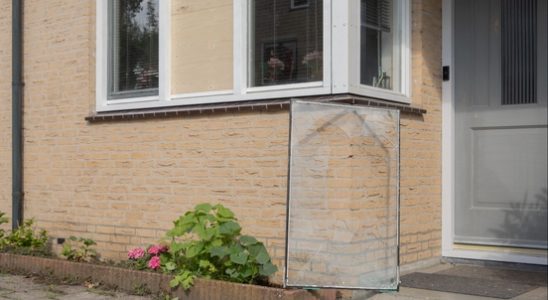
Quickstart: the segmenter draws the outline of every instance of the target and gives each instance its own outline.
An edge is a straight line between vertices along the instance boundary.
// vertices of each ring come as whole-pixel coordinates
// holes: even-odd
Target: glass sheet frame
[[[290,124],[286,234],[284,287],[355,289],[399,290],[399,228],[400,224],[399,201],[399,159],[400,153],[399,110],[337,103],[317,102],[292,99],[290,111]],[[385,178],[379,178],[378,174],[387,174]],[[365,201],[353,201],[353,199],[365,199]]]

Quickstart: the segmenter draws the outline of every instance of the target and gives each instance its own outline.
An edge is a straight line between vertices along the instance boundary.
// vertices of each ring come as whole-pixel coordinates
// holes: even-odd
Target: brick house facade
[[[201,202],[220,203],[234,210],[245,232],[264,241],[278,266],[284,262],[288,159],[289,112],[286,106],[257,110],[219,111],[177,116],[110,120],[99,122],[87,122],[85,118],[96,114],[96,31],[96,1],[80,0],[25,0],[24,8],[24,218],[35,218],[38,227],[46,229],[52,237],[84,236],[97,240],[99,253],[105,258],[124,259],[129,248],[158,241],[179,215]],[[442,1],[437,0],[413,0],[411,7],[411,106],[426,109],[426,113],[401,113],[401,168],[400,191],[401,215],[401,264],[405,266],[432,260],[441,256],[441,165],[442,103],[441,70]],[[11,212],[11,0],[0,0],[0,178],[0,211]]]

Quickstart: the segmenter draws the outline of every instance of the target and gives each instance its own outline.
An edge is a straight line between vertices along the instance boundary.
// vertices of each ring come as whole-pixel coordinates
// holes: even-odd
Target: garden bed
[[[4,253],[0,253],[0,270],[6,272],[21,272],[35,274],[41,276],[51,276],[61,280],[68,280],[72,282],[83,282],[88,281],[100,283],[105,286],[115,288],[130,293],[144,290],[153,294],[160,294],[169,291],[180,299],[199,300],[203,299],[236,300],[276,299],[315,300],[321,299],[328,300],[335,300],[335,291],[323,291],[319,293],[314,293],[303,290],[276,288],[203,279],[196,279],[192,288],[185,292],[181,287],[172,291],[169,287],[169,282],[172,278],[171,276],[155,272],[139,271],[109,266],[75,262],[57,259]]]

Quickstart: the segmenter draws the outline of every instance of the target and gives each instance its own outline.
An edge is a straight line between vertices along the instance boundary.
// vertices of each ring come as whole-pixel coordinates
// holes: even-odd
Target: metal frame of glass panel
[[[399,289],[399,249],[400,245],[399,236],[400,216],[399,205],[400,151],[399,110],[379,108],[346,104],[321,102],[305,101],[292,98],[290,112],[289,153],[288,168],[286,226],[286,245],[285,252],[284,287],[321,288],[385,290],[393,291]],[[388,240],[393,243],[392,248],[385,248],[392,254],[379,260],[389,260],[394,263],[386,266],[389,266],[384,270],[390,270],[392,277],[385,277],[390,279],[389,287],[385,284],[366,284],[362,285],[358,284],[343,284],[332,281],[319,283],[297,282],[291,279],[290,271],[292,264],[290,257],[291,254],[290,243],[296,243],[292,238],[291,226],[292,222],[299,222],[298,218],[291,216],[295,213],[292,209],[293,194],[292,187],[294,180],[292,176],[297,176],[298,171],[293,169],[294,160],[296,159],[296,148],[294,144],[296,136],[296,124],[295,119],[296,117],[295,108],[302,105],[310,105],[310,107],[333,109],[340,108],[342,113],[352,111],[359,118],[359,114],[355,110],[369,110],[377,115],[384,112],[387,116],[391,116],[394,120],[393,137],[394,146],[392,150],[395,157],[389,158],[388,169],[390,170],[393,166],[396,172],[393,177],[389,175],[386,176],[388,184],[386,198],[387,203],[393,201],[391,209],[385,219],[388,220],[393,218],[394,224],[386,222],[385,227],[395,229],[395,235],[389,235]],[[340,119],[342,114],[334,114],[334,118],[329,121],[338,122],[336,121],[344,122],[344,120]],[[361,130],[371,130],[366,121],[362,118],[363,126]],[[311,274],[316,274],[318,273],[310,267],[310,272],[306,271]],[[345,276],[343,267],[338,275]],[[308,158],[313,158],[317,161],[319,156],[308,156]],[[316,151],[317,145],[312,145],[312,151]],[[315,131],[317,132],[324,130],[323,126]],[[390,161],[392,161],[397,165],[391,166]],[[317,178],[322,177],[317,175],[309,178]],[[390,180],[395,180],[392,187]],[[349,253],[340,255],[346,255],[348,260]],[[366,257],[367,252],[361,254]],[[330,208],[324,209],[330,212]],[[331,244],[335,246],[338,242]],[[350,174],[352,179],[354,174]],[[374,255],[374,251],[369,253]],[[328,168],[323,171],[327,172]],[[388,232],[389,228],[384,231]]]

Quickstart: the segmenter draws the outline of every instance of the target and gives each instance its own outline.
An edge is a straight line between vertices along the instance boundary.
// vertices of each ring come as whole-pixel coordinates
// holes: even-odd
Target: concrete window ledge
[[[257,111],[268,111],[285,110],[289,109],[290,103],[290,99],[244,101],[240,101],[210,104],[192,105],[175,107],[135,110],[130,110],[102,113],[95,113],[85,118],[85,120],[91,123],[144,119],[166,118],[173,117],[180,117],[205,114],[226,113]],[[398,109],[403,113],[422,115],[426,113],[426,109],[420,107],[399,103],[358,96],[350,95],[335,95],[337,96],[305,97],[298,97],[301,99],[310,101],[342,103],[375,107]]]

